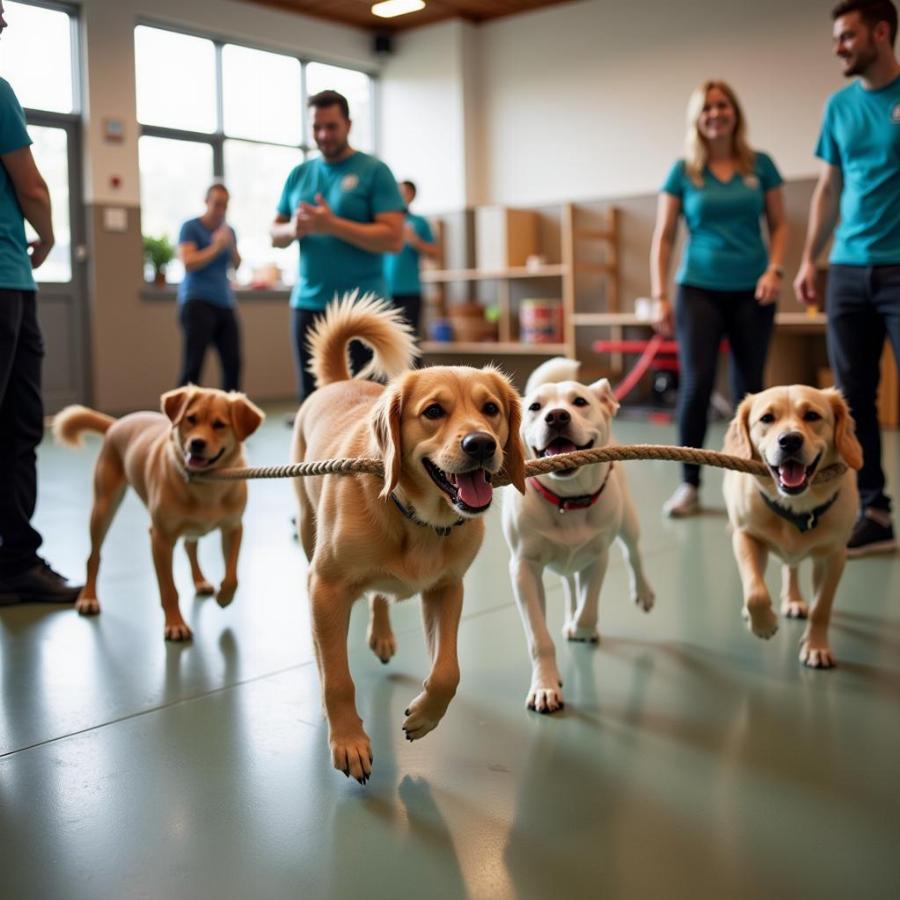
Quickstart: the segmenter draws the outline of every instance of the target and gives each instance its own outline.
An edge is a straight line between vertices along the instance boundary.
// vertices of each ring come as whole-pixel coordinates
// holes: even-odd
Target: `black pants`
[[[885,478],[881,465],[881,439],[876,402],[880,373],[880,363],[885,336],[891,340],[895,360],[900,360],[900,265],[867,267],[832,265],[828,274],[826,300],[828,354],[837,384],[847,400],[856,423],[856,432],[863,450],[863,468],[857,473],[861,507],[891,510],[890,500],[884,492]]]
[[[322,314],[322,310],[310,310],[291,307],[291,327],[295,365],[298,388],[298,402],[302,403],[315,389],[315,381],[308,367],[310,356],[307,344],[307,335],[315,320]],[[372,352],[359,341],[351,341],[350,348],[351,372],[359,372],[372,359]]]
[[[0,289],[0,577],[10,577],[31,569],[38,561],[37,551],[42,542],[41,536],[30,524],[35,509],[37,492],[36,449],[43,436],[43,407],[41,395],[41,373],[44,345],[37,319],[35,291]]]
[[[403,311],[404,316],[412,327],[414,337],[418,340],[419,336],[421,309],[421,305],[422,301],[421,294],[408,294],[406,295],[394,295],[392,299],[395,306],[400,307]]]
[[[733,401],[736,405],[746,394],[760,391],[763,386],[763,372],[774,321],[775,304],[762,306],[756,301],[753,291],[714,291],[687,285],[679,285],[676,304],[676,334],[679,346],[680,380],[678,411],[679,434],[681,445],[702,448],[707,428],[709,406],[714,386],[721,339],[727,336],[731,349],[729,376]],[[700,484],[700,467],[693,465],[683,465],[683,480],[696,486]]]
[[[241,363],[239,323],[234,309],[216,305],[201,299],[189,299],[179,309],[179,318],[184,334],[182,367],[178,385],[199,384],[205,354],[211,344],[215,346],[220,358],[222,370],[222,388],[227,391],[240,390]]]

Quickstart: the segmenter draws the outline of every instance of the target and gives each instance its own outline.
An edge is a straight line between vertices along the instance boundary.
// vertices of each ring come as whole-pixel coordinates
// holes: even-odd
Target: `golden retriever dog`
[[[198,537],[220,528],[226,573],[215,598],[223,608],[232,601],[237,587],[237,564],[242,535],[242,516],[248,495],[245,481],[188,481],[185,475],[245,464],[241,443],[261,425],[265,415],[242,394],[189,386],[166,392],[161,399],[162,413],[138,412],[117,419],[81,406],[70,406],[54,417],[53,432],[59,442],[78,447],[82,432],[91,431],[105,435],[94,470],[94,500],[90,521],[91,552],[87,562],[86,582],[75,607],[83,616],[100,613],[97,585],[101,546],[128,485],[132,486],[148,509],[151,519],[151,547],[165,619],[164,639],[181,642],[193,636],[181,613],[173,572],[173,551],[178,538],[184,537],[196,593],[208,595],[216,592],[200,570],[197,555]]]
[[[520,400],[506,378],[494,369],[445,366],[408,370],[416,350],[399,311],[368,295],[357,301],[352,295],[329,307],[310,334],[311,366],[319,389],[302,404],[295,420],[292,457],[295,461],[347,457],[382,457],[386,476],[332,476],[296,479],[300,541],[310,562],[309,581],[313,634],[334,768],[364,784],[372,772],[372,750],[355,703],[355,690],[348,663],[347,636],[351,607],[356,598],[377,592],[400,600],[421,593],[431,669],[422,691],[410,703],[402,726],[408,740],[420,739],[438,725],[456,691],[459,679],[456,642],[463,601],[463,576],[480,548],[484,531],[483,516],[493,501],[492,477],[504,468],[514,484],[524,491],[524,456],[519,436]],[[368,370],[390,378],[387,386],[349,376],[346,347],[352,338],[364,341],[376,354]],[[376,599],[371,630],[373,648],[394,645],[385,603],[381,598]]]
[[[800,661],[811,668],[830,668],[835,661],[827,639],[832,605],[845,563],[845,549],[859,506],[855,471],[862,466],[862,452],[847,405],[837,389],[820,390],[800,385],[773,388],[747,397],[741,403],[726,435],[724,452],[765,462],[772,477],[759,477],[728,470],[724,477],[724,496],[733,533],[733,547],[743,586],[743,610],[752,633],[766,640],[777,632],[778,623],[764,579],[768,552],[774,552],[783,561],[781,611],[787,618],[809,618],[800,646]],[[810,610],[799,592],[798,563],[812,558],[814,598]],[[816,480],[816,474],[842,461],[849,467],[840,477]]]

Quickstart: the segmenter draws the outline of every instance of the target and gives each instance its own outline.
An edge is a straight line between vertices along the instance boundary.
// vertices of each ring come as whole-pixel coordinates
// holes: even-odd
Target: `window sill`
[[[238,303],[258,301],[271,301],[284,302],[290,298],[291,289],[286,288],[257,289],[241,288],[235,289],[235,295]],[[140,300],[154,302],[175,302],[177,298],[177,285],[168,285],[160,287],[145,283],[140,288]]]

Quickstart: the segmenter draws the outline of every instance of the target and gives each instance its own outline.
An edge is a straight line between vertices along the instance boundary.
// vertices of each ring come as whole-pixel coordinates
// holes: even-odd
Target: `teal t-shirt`
[[[697,187],[687,174],[683,160],[676,161],[662,187],[662,192],[678,197],[682,203],[682,211],[688,230],[688,240],[676,278],[677,282],[711,290],[736,291],[751,290],[768,266],[768,253],[762,234],[761,219],[765,212],[765,194],[784,182],[771,158],[766,153],[756,152],[754,174],[747,176],[736,173],[726,184],[719,180],[708,169],[704,170],[702,187]]]
[[[362,223],[373,223],[377,214],[389,212],[403,212],[405,206],[395,179],[386,164],[365,153],[357,151],[337,164],[330,164],[320,157],[297,165],[287,178],[277,208],[279,215],[290,217],[301,202],[315,204],[316,195],[321,193],[336,216]],[[371,291],[383,297],[388,296],[384,274],[382,254],[369,252],[329,235],[310,235],[300,240],[299,279],[291,294],[291,307],[321,311],[338,294],[357,289],[362,293]]]
[[[0,163],[0,288],[15,290],[35,290],[36,286],[32,272],[25,232],[24,217],[12,183],[4,166]],[[0,77],[0,156],[31,145],[32,141],[27,131],[24,112],[8,82]]]
[[[388,291],[391,296],[416,295],[421,294],[421,285],[419,273],[420,252],[406,242],[403,248],[398,254],[384,254],[384,268]],[[434,240],[431,228],[426,219],[413,213],[407,213],[406,222],[421,240],[431,244]]]
[[[840,218],[830,256],[831,263],[846,265],[900,265],[900,76],[890,84],[878,90],[867,90],[857,81],[831,96],[826,105],[822,128],[815,155],[842,171],[843,185],[840,201]]]

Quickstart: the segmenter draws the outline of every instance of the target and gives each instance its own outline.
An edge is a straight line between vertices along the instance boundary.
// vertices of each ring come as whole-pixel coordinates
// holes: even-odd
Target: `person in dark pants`
[[[0,605],[36,601],[69,603],[76,600],[82,586],[70,584],[37,554],[43,538],[31,523],[37,496],[36,448],[43,436],[43,408],[41,392],[41,372],[44,347],[36,310],[36,285],[31,271],[43,263],[54,244],[49,191],[33,160],[24,112],[9,84],[0,77]],[[27,219],[38,235],[29,255],[23,220]],[[5,27],[0,4],[0,32]]]
[[[296,240],[300,249],[299,277],[291,296],[292,332],[300,403],[314,390],[314,383],[308,371],[307,330],[329,302],[347,292],[371,293],[387,297],[382,254],[401,250],[405,206],[390,168],[375,157],[352,148],[348,141],[352,123],[346,98],[335,91],[323,91],[308,99],[313,113],[312,132],[321,156],[305,161],[293,169],[286,179],[270,233],[274,247],[287,247]],[[358,342],[351,342],[350,353],[354,371],[360,371],[372,354]]]
[[[863,453],[863,466],[857,474],[861,511],[847,546],[848,557],[897,549],[891,517],[891,501],[885,491],[885,477],[881,464],[881,438],[876,405],[882,351],[886,335],[892,345],[895,361],[900,360],[900,101],[900,65],[894,51],[898,21],[897,9],[890,0],[847,0],[832,10],[834,51],[841,60],[844,76],[860,78],[828,99],[816,154],[822,161],[821,173],[813,197],[802,262],[793,286],[801,303],[818,306],[815,263],[840,218],[831,252],[825,301],[829,360],[837,383],[850,405]]]
[[[235,308],[235,299],[228,275],[230,267],[238,268],[241,262],[234,231],[225,221],[230,193],[224,185],[216,183],[209,188],[206,195],[206,211],[202,216],[189,220],[181,226],[177,251],[187,271],[178,291],[179,319],[184,334],[182,367],[178,385],[199,384],[205,354],[210,345],[215,346],[221,361],[223,390],[240,390],[241,361],[239,325]]]
[[[672,332],[673,314],[667,291],[669,265],[679,217],[683,215],[690,235],[678,274],[674,328],[679,346],[681,376],[678,411],[679,439],[683,446],[703,447],[721,342],[727,337],[730,347],[730,378],[733,403],[763,388],[763,373],[782,281],[787,232],[781,176],[768,154],[753,151],[747,143],[745,119],[735,93],[722,81],[706,81],[695,90],[688,105],[688,128],[685,159],[676,161],[660,193],[651,257],[651,288],[657,304],[656,330],[666,335]],[[664,505],[663,512],[672,517],[688,516],[699,510],[700,467],[685,464],[682,483]],[[765,245],[760,224],[764,216],[769,230],[769,249]]]
[[[410,211],[410,207],[416,195],[416,185],[409,180],[400,182],[399,187],[407,208],[404,232],[404,245],[399,254],[385,254],[384,261],[388,291],[394,304],[403,310],[405,317],[412,327],[415,336],[419,337],[422,299],[422,290],[419,269],[422,255],[435,257],[439,251],[430,226],[425,218]]]

